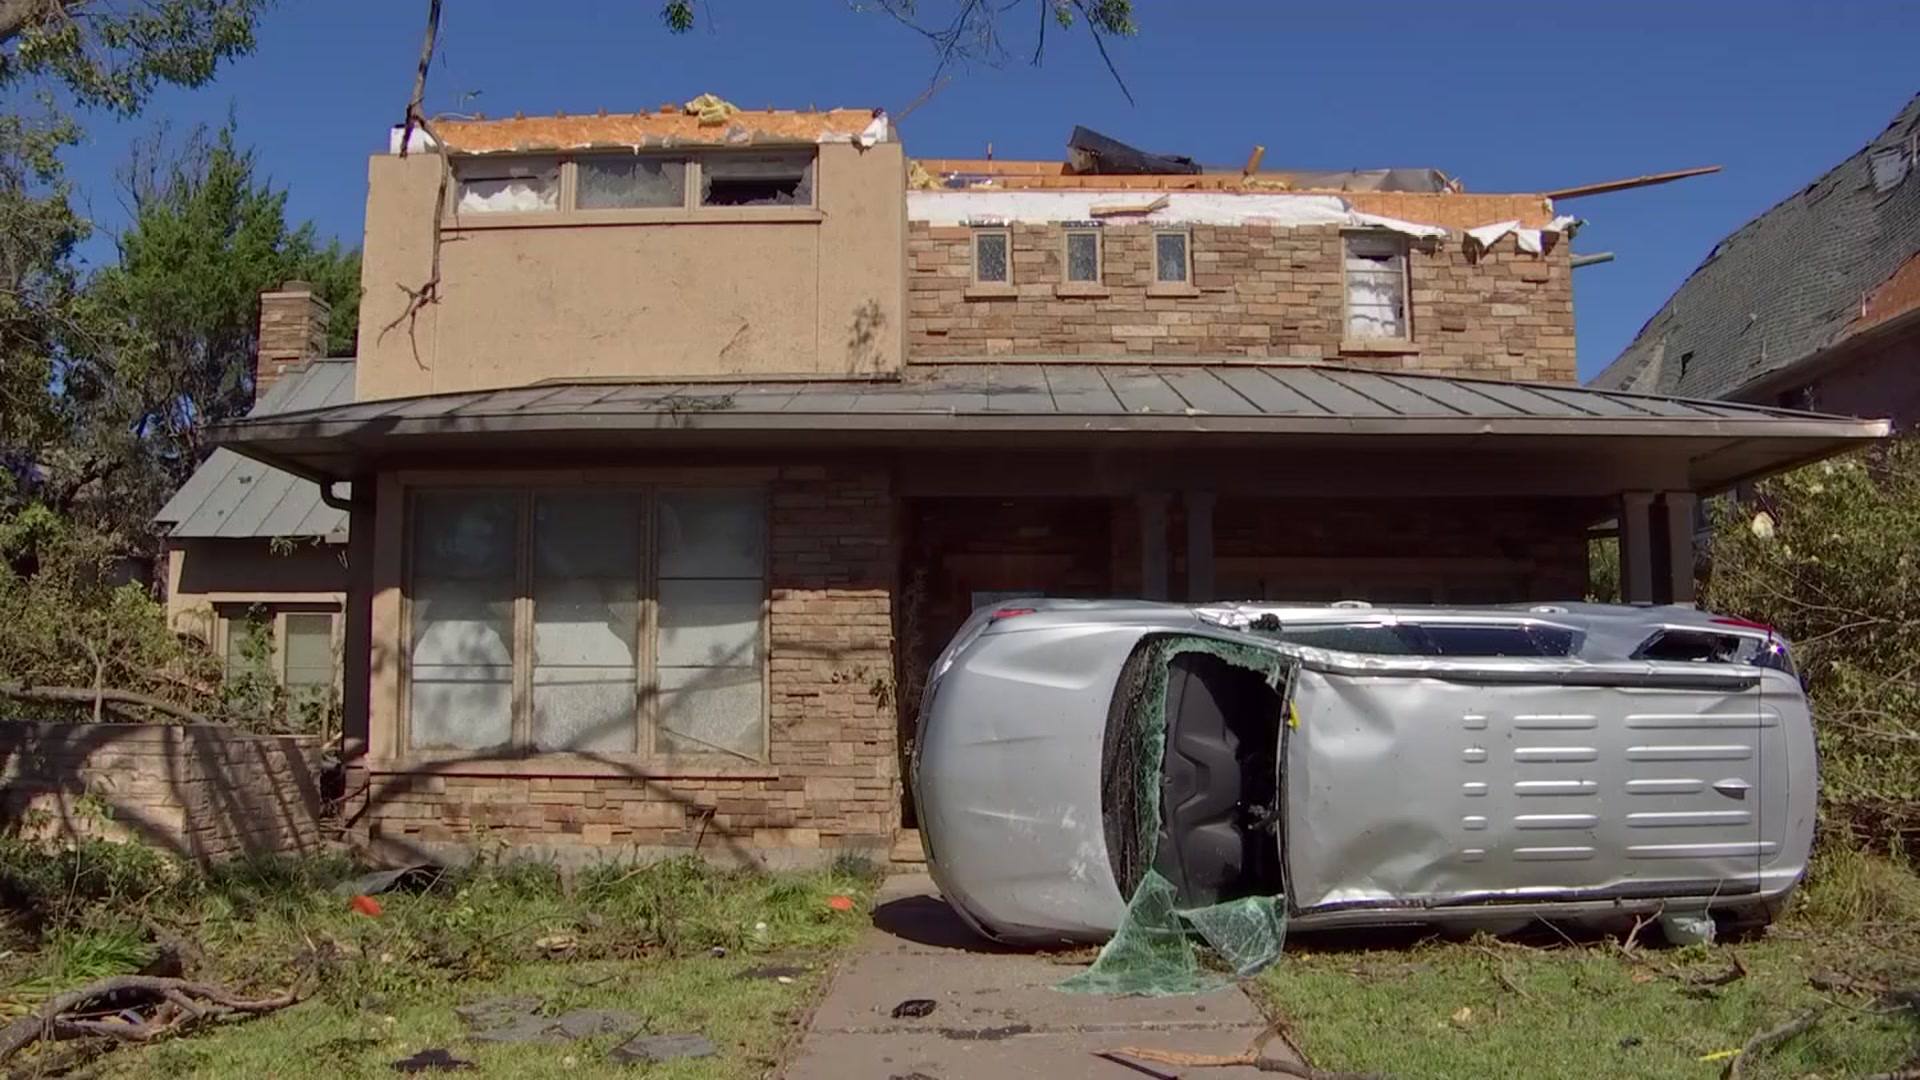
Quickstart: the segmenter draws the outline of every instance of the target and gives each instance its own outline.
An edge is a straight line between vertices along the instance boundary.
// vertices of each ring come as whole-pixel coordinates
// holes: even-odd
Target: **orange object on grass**
[[[838,911],[851,911],[854,907],[854,903],[850,897],[843,895],[837,895],[829,898],[827,902],[829,907]]]
[[[373,897],[365,895],[356,895],[349,901],[351,910],[370,917],[379,917],[382,913],[381,905]]]

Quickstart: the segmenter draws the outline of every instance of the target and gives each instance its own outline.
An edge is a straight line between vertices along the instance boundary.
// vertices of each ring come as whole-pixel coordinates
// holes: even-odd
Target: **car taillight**
[[[992,620],[997,621],[1010,618],[1034,614],[1037,609],[1017,607],[997,609],[991,616]]]

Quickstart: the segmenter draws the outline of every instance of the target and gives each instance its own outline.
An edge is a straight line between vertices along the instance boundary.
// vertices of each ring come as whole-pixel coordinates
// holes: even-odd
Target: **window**
[[[582,159],[576,163],[575,207],[579,209],[676,208],[685,206],[685,161],[628,157]]]
[[[975,282],[985,284],[1011,284],[1010,267],[1010,234],[1004,230],[976,230],[973,236]]]
[[[273,670],[273,654],[272,617],[263,609],[256,608],[243,614],[223,617],[224,671],[226,678],[233,680],[246,678],[269,679]]]
[[[453,166],[455,179],[454,214],[566,214],[629,210],[690,210],[702,207],[813,207],[816,152],[807,149],[757,153],[728,150],[694,155],[590,154],[563,158],[480,155],[457,158]]]
[[[1410,336],[1407,313],[1407,247],[1404,239],[1393,235],[1368,233],[1347,235],[1345,262],[1347,336],[1351,338],[1406,339]]]
[[[716,154],[703,157],[698,161],[701,184],[700,204],[704,206],[807,206],[813,203],[812,185],[814,153],[807,151],[772,154]]]
[[[1096,230],[1071,230],[1066,233],[1066,282],[1096,284],[1101,281],[1101,252],[1100,233]]]
[[[540,751],[727,757],[763,761],[767,729],[764,696],[765,506],[760,491],[671,489],[416,493],[413,501],[408,742],[412,748],[471,750],[511,747]]]
[[[284,663],[284,683],[297,716],[304,709],[327,707],[334,693],[336,664],[333,641],[334,619],[333,614],[321,612],[289,612],[284,617],[283,659]]]
[[[458,193],[455,205],[457,213],[550,212],[559,209],[560,185],[560,164],[550,159],[506,159],[472,158],[462,161],[456,168]]]
[[[1164,284],[1184,284],[1190,281],[1190,249],[1188,233],[1183,232],[1159,232],[1155,234],[1155,281]]]
[[[1273,633],[1281,640],[1299,645],[1375,655],[1491,657],[1562,657],[1572,655],[1576,643],[1574,633],[1563,628],[1531,624],[1494,625],[1385,623],[1325,624],[1286,625]]]

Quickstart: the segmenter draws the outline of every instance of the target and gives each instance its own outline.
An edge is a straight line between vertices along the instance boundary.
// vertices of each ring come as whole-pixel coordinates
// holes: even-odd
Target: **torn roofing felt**
[[[1916,94],[1877,137],[1845,161],[1722,240],[1650,320],[1617,359],[1591,381],[1598,388],[1717,398],[1816,355],[1853,332],[1865,299],[1920,249],[1920,95]]]
[[[1068,143],[1071,161],[1076,172],[1096,174],[1137,175],[1177,175],[1198,174],[1203,170],[1193,159],[1181,156],[1155,154],[1142,151],[1083,127],[1075,126]]]

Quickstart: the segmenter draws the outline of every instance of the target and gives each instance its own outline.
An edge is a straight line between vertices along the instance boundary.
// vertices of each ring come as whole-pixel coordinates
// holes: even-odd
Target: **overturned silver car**
[[[930,867],[945,897],[982,933],[1007,941],[1102,940],[1119,927],[1144,876],[1170,881],[1183,908],[1255,896],[1277,897],[1292,928],[1417,922],[1496,928],[1536,918],[1592,922],[1652,911],[1704,913],[1737,925],[1766,922],[1803,873],[1811,844],[1817,777],[1809,710],[1786,643],[1763,626],[1688,609],[1575,604],[1482,609],[1034,600],[977,611],[935,663],[925,693],[911,779]]]

